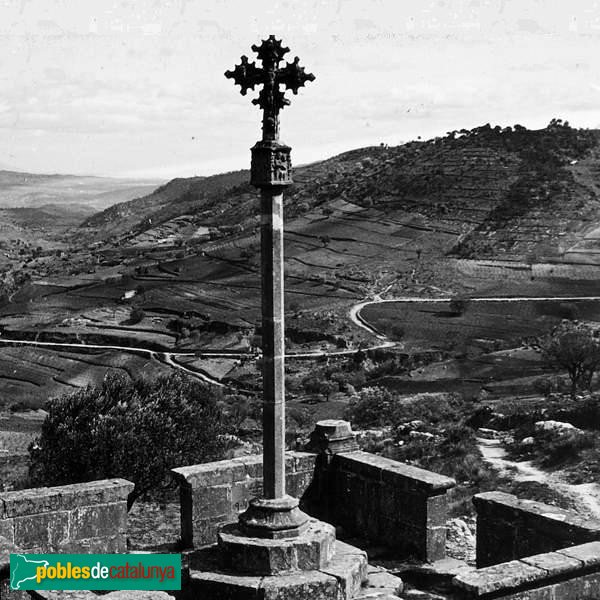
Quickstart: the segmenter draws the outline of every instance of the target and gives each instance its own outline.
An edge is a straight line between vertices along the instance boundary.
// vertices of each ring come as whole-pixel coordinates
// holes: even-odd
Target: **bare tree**
[[[575,394],[577,390],[590,388],[594,374],[600,367],[600,338],[597,331],[584,324],[568,321],[556,327],[548,337],[541,344],[544,356],[549,363],[556,367],[566,370],[571,382],[571,395]]]

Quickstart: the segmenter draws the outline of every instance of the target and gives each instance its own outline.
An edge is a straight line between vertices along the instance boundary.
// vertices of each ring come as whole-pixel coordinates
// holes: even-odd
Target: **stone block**
[[[357,476],[370,479],[377,481],[381,481],[381,470],[386,466],[389,459],[376,455],[360,451],[342,453],[334,456],[331,463],[333,468]]]
[[[518,560],[514,560],[459,574],[453,580],[454,585],[478,596],[488,594],[497,593],[501,590],[508,592],[523,585],[543,581],[547,573],[543,570]]]
[[[315,428],[311,434],[307,448],[316,453],[336,454],[344,452],[358,451],[358,445],[356,439],[356,435],[352,430],[349,422],[341,420],[330,419],[317,422]]]
[[[293,464],[292,469],[294,473],[298,473],[303,472],[313,473],[315,468],[317,456],[315,453],[307,452],[290,452],[289,454],[293,460]]]
[[[596,542],[591,542],[558,550],[557,553],[569,558],[572,558],[581,561],[584,567],[588,568],[595,567],[593,568],[600,567],[600,541],[594,541]]]
[[[395,486],[401,489],[409,491],[416,494],[421,493],[427,496],[440,494],[450,489],[456,485],[455,481],[451,478],[409,465],[408,465],[389,459],[389,464],[382,471],[382,481]]]
[[[382,589],[390,592],[396,595],[401,593],[404,587],[403,583],[401,578],[394,575],[382,567],[376,567],[368,565],[366,588],[373,591]]]
[[[76,507],[88,505],[126,503],[127,498],[134,488],[134,484],[124,479],[112,479],[100,480],[79,484],[75,484],[53,488],[59,490],[60,498],[60,508],[64,510],[70,510]]]
[[[298,570],[311,570],[320,569],[329,562],[333,554],[335,539],[335,528],[329,524],[312,520],[306,529],[296,537],[283,539],[269,539],[248,537],[242,534],[237,524],[227,525],[218,535],[219,552],[223,567],[234,572],[268,575]]]
[[[246,474],[246,468],[243,462],[232,459],[176,468],[171,471],[178,481],[183,480],[194,488],[204,488],[219,485],[231,484],[235,481],[241,480]]]
[[[240,457],[233,459],[237,463],[243,465],[244,471],[238,474],[237,470],[233,473],[234,481],[243,481],[248,478],[255,479],[261,479],[262,481],[263,474],[262,455],[250,455],[252,456]]]
[[[199,547],[205,545],[214,543],[217,539],[217,536],[222,526],[231,521],[228,515],[217,515],[217,516],[205,519],[195,519],[193,525],[193,547]]]
[[[523,597],[516,600],[597,600],[600,596],[600,573],[592,573],[561,582],[540,590],[544,592],[549,591],[552,595],[542,596],[537,590],[533,590],[528,598]]]
[[[426,501],[426,522],[427,526],[446,526],[448,511],[448,502],[446,494],[440,494],[440,495],[428,497]]]
[[[583,561],[555,552],[551,552],[527,557],[520,560],[525,563],[545,571],[549,577],[551,577],[573,573],[581,570],[583,566]]]
[[[355,597],[367,575],[366,555],[363,551],[337,541],[335,553],[326,568],[265,576],[236,574],[220,565],[217,556],[218,548],[214,546],[192,553],[188,556],[190,597],[201,600],[349,600]]]
[[[312,483],[313,479],[313,475],[312,471],[300,471],[292,474],[288,474],[286,478],[286,493],[297,498],[301,498]]]
[[[134,484],[123,479],[109,479],[70,485],[45,488],[34,488],[12,492],[6,492],[0,493],[0,499],[3,505],[5,517],[22,516],[43,513],[58,510],[70,510],[76,507],[101,503],[118,502],[125,502],[133,488]]]
[[[193,543],[193,505],[192,488],[187,483],[184,485],[180,485],[180,520],[181,540],[184,547],[187,548],[192,547]]]
[[[305,600],[309,599],[318,600],[342,600],[349,597],[340,592],[340,584],[335,577],[319,571],[307,571],[295,573],[290,575],[266,577],[262,580],[257,598],[261,600]]]
[[[194,519],[201,519],[208,518],[214,515],[229,515],[233,513],[233,509],[231,501],[231,497],[232,483],[217,486],[197,488],[193,496],[193,515]]]
[[[367,570],[368,566],[367,557],[365,552],[344,552],[341,546],[340,551],[336,551],[332,559],[327,566],[322,569],[322,572],[335,577],[341,588],[341,593],[343,598],[353,598],[358,594],[367,578]]]
[[[426,530],[426,537],[425,548],[422,549],[426,552],[421,554],[420,558],[429,562],[433,562],[445,558],[446,535],[447,531],[445,525],[440,527],[428,527]]]
[[[55,544],[68,539],[69,533],[69,520],[67,512],[50,512],[40,514],[19,517],[14,519],[15,528],[14,531],[14,538],[25,552],[30,551],[35,548],[41,548],[47,552],[52,552]]]
[[[61,498],[60,493],[56,488],[35,488],[31,489],[10,492],[3,492],[0,496],[0,503],[3,507],[3,517],[14,517],[44,513],[51,511],[58,510]]]
[[[14,519],[10,518],[4,519],[0,518],[0,537],[2,537],[9,541],[9,542],[14,543]]]
[[[199,600],[258,600],[259,596],[259,590],[263,577],[247,575],[238,575],[217,571],[211,571],[191,570],[189,574],[189,585],[192,598]]]
[[[70,526],[70,537],[73,539],[81,539],[98,537],[104,535],[112,535],[127,531],[127,512],[125,504],[103,504],[105,505],[85,506],[74,509],[71,513]]]

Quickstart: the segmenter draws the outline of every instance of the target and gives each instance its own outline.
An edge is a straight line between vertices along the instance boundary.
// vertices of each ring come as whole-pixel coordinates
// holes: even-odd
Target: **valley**
[[[555,122],[541,130],[482,127],[449,133],[446,137],[394,147],[380,146],[354,150],[321,162],[297,167],[285,200],[286,381],[290,445],[319,419],[346,417],[371,389],[386,390],[399,405],[423,398],[462,397],[472,413],[478,407],[529,406],[565,389],[567,377],[545,361],[539,341],[564,320],[600,323],[600,260],[595,241],[600,220],[600,134]],[[26,208],[10,188],[0,205],[4,207],[0,302],[0,449],[24,451],[42,421],[21,416],[41,414],[48,399],[100,382],[110,370],[150,378],[177,369],[255,402],[260,391],[260,248],[257,192],[248,185],[248,172],[240,171],[202,178],[177,179],[123,201],[114,195],[108,207],[102,184],[82,210],[69,193],[59,209],[49,209],[33,192]],[[249,411],[240,427],[252,440],[260,427]],[[427,456],[400,455],[401,459],[426,465]],[[369,430],[368,421],[357,417],[357,428]],[[380,453],[386,447],[368,437]],[[426,427],[419,435],[439,435]],[[406,439],[393,432],[396,445]]]

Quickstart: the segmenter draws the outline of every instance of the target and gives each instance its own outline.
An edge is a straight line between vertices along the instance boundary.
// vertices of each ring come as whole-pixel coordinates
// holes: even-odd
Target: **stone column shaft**
[[[282,498],[285,494],[285,391],[284,356],[285,352],[284,329],[283,195],[279,190],[265,188],[261,189],[261,243],[262,265],[261,279],[262,295],[262,339],[263,357],[262,361],[263,391],[263,490],[264,498],[269,499]]]

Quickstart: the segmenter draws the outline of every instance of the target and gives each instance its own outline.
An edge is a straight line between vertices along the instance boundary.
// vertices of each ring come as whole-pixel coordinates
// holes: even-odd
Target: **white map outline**
[[[18,581],[16,584],[14,583],[20,562],[19,562],[14,570],[11,568],[11,588],[15,590],[20,590],[21,584],[32,579],[36,579],[37,573],[30,577],[28,577]],[[21,554],[17,554],[13,555],[23,559],[25,563],[40,565],[46,567],[50,564],[47,560],[42,560],[36,561],[30,560]]]

